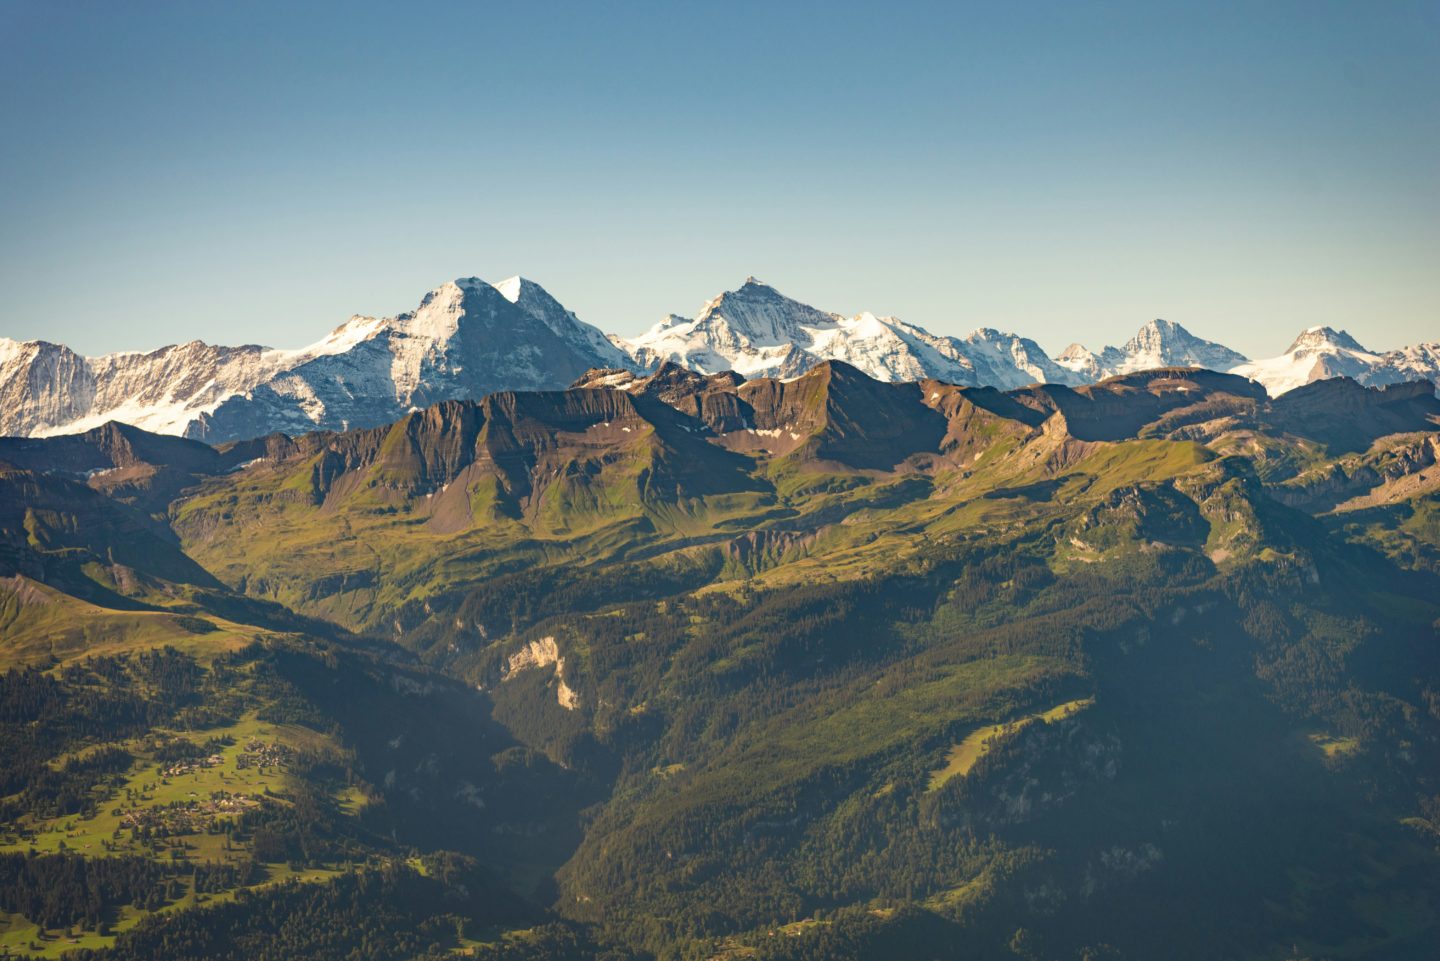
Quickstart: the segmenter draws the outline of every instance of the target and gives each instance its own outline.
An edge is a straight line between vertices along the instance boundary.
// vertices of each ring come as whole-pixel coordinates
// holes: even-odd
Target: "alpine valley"
[[[1047,355],[1031,340],[986,329],[958,339],[869,313],[851,318],[811,309],[754,280],[631,341],[606,338],[529,281],[447,283],[396,319],[355,318],[303,351],[186,346],[89,359],[45,342],[0,346],[0,647],[0,952],[24,958],[145,959],[836,961],[840,959],[1430,961],[1440,932],[1440,346],[1373,353],[1341,331],[1306,330],[1283,358],[1255,361],[1157,320],[1124,346]]]

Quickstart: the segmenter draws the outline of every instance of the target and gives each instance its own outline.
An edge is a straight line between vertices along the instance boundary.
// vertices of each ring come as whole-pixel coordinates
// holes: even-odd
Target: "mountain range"
[[[1339,376],[1273,395],[1248,377],[1182,366],[1136,371],[1086,385],[958,386],[938,378],[890,382],[833,359],[786,379],[703,372],[663,359],[652,369],[594,368],[568,389],[498,392],[419,405],[383,425],[212,443],[108,423],[66,436],[0,439],[0,942],[13,954],[102,960],[374,957],[388,961],[683,961],[696,958],[839,961],[898,958],[1429,961],[1440,929],[1440,400],[1425,382],[1369,387]]]
[[[518,277],[495,285],[464,277],[428,292],[415,310],[391,318],[353,317],[320,341],[300,350],[277,350],[258,346],[216,347],[197,341],[144,353],[128,352],[87,359],[58,344],[0,340],[0,397],[7,409],[0,432],[28,435],[77,432],[113,419],[157,432],[220,440],[267,434],[385,423],[414,408],[447,398],[473,398],[500,389],[539,389],[562,386],[588,367],[628,363],[628,357],[593,328],[582,323],[538,286]]]
[[[881,381],[900,382],[929,378],[952,384],[1010,389],[1040,382],[1075,386],[1157,367],[1193,366],[1252,377],[1274,395],[1320,379],[1345,376],[1371,386],[1440,377],[1440,343],[1430,342],[1384,353],[1368,351],[1346,333],[1322,327],[1306,330],[1281,357],[1255,361],[1162,319],[1147,323],[1126,345],[1093,351],[1075,343],[1053,360],[1033,340],[984,327],[963,338],[935,334],[899,319],[863,313],[851,318],[804,305],[753,278],[708,302],[693,319],[672,315],[635,339],[608,337],[560,304],[538,284],[516,277],[494,285],[466,277],[431,290],[414,310],[391,318],[355,316],[309,348],[282,350],[258,346],[220,347],[197,341],[144,353],[127,352],[87,358],[61,345],[0,339],[0,434],[31,436],[81,432],[113,420],[155,431],[221,443],[273,433],[375,426],[442,399],[476,399],[497,390],[562,389],[593,368],[644,373],[671,362],[703,374],[732,371],[743,377],[794,378],[828,359],[842,361]]]

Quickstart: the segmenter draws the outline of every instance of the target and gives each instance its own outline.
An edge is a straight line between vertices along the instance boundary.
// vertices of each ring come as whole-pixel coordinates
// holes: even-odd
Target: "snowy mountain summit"
[[[218,442],[280,431],[289,433],[380,424],[438,400],[479,397],[498,390],[560,389],[590,368],[628,363],[628,359],[598,330],[580,321],[538,285],[518,277],[492,285],[472,276],[447,283],[427,293],[415,310],[390,318],[355,316],[318,342],[300,350],[211,346],[198,341],[145,353],[127,352],[86,359],[60,344],[0,340],[0,433],[38,436],[82,431],[115,419],[159,433],[178,434]]]
[[[796,377],[825,360],[841,360],[882,381],[907,381],[930,377],[965,386],[1018,387],[1041,381],[1080,382],[1053,362],[1034,341],[991,329],[979,329],[964,339],[934,334],[916,325],[866,312],[850,317],[820,310],[785,296],[752,276],[742,286],[710,300],[693,319],[672,314],[636,339],[618,341],[641,368],[654,369],[669,361],[705,374],[729,369],[747,377]]]
[[[671,315],[633,340],[609,336],[578,318],[537,283],[517,276],[494,284],[470,276],[445,283],[426,294],[415,309],[390,318],[355,316],[318,341],[301,349],[211,345],[197,340],[152,351],[85,357],[60,344],[0,338],[0,434],[38,436],[86,431],[112,420],[216,443],[262,435],[378,425],[443,399],[473,399],[495,391],[562,389],[596,368],[612,374],[652,374],[671,364],[704,374],[732,371],[742,377],[793,379],[825,361],[841,361],[878,380],[894,382],[932,378],[962,386],[1021,387],[1038,382],[1077,385],[1157,367],[1190,366],[1238,373],[1262,383],[1272,396],[1317,380],[1343,376],[1376,386],[1423,379],[1440,382],[1440,343],[1430,342],[1383,353],[1368,350],[1347,333],[1326,327],[1309,328],[1279,357],[1254,362],[1220,344],[1196,337],[1172,321],[1152,320],[1124,345],[1095,352],[1075,343],[1053,360],[1033,339],[987,327],[962,337],[935,334],[913,323],[868,312],[847,316],[800,303],[754,277],[708,301],[694,317]]]
[[[1120,348],[1106,347],[1098,354],[1074,343],[1057,357],[1058,363],[1088,382],[1156,367],[1192,366],[1241,375],[1261,383],[1272,397],[1315,381],[1347,376],[1367,386],[1382,386],[1406,381],[1425,380],[1440,383],[1440,343],[1425,343],[1381,354],[1367,349],[1346,332],[1318,325],[1301,333],[1285,353],[1277,357],[1253,361],[1223,345],[1194,336],[1177,323],[1158,319],[1143,326],[1137,335]]]
[[[1366,348],[1347,332],[1324,326],[1314,326],[1301,333],[1285,353],[1277,357],[1238,365],[1231,372],[1260,381],[1273,396],[1321,379],[1349,377],[1369,386],[1379,386],[1421,379],[1440,380],[1440,343],[1430,342],[1383,353],[1374,352]]]
[[[1245,356],[1220,344],[1196,337],[1179,324],[1164,319],[1156,319],[1146,324],[1122,347],[1107,346],[1098,354],[1077,343],[1070,346],[1057,357],[1057,363],[1088,381],[1159,367],[1200,367],[1224,372],[1249,360]]]

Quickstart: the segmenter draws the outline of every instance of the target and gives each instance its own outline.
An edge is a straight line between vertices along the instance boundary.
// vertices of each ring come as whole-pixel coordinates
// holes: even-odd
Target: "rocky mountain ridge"
[[[1384,353],[1369,351],[1343,331],[1315,327],[1304,332],[1282,356],[1255,362],[1222,345],[1196,337],[1174,321],[1152,320],[1124,345],[1095,352],[1075,343],[1054,359],[1029,338],[984,327],[962,338],[933,334],[918,325],[866,312],[849,318],[795,301],[755,278],[713,299],[693,318],[672,315],[638,338],[608,337],[566,308],[538,284],[517,276],[492,285],[472,276],[444,284],[428,293],[415,310],[388,319],[357,315],[308,348],[282,350],[253,345],[226,347],[195,341],[147,352],[122,352],[88,359],[57,343],[0,340],[0,434],[26,436],[79,433],[116,420],[152,431],[221,443],[264,435],[375,426],[442,399],[475,399],[496,391],[561,389],[592,369],[646,373],[672,364],[707,375],[733,371],[742,378],[792,379],[827,361],[841,361],[885,383],[933,380],[960,386],[1014,389],[1037,383],[1077,386],[1147,369],[1186,366],[1232,372],[1257,381],[1273,396],[1317,380],[1343,376],[1374,386],[1417,380],[1440,381],[1440,343],[1424,343]]]
[[[588,512],[633,502],[661,502],[753,490],[750,462],[756,458],[812,469],[936,476],[971,468],[987,455],[1014,456],[1013,444],[1051,466],[1088,453],[1093,445],[1149,438],[1209,442],[1218,437],[1268,435],[1303,440],[1334,456],[1367,451],[1378,438],[1440,430],[1440,400],[1421,382],[1369,389],[1347,378],[1315,383],[1273,399],[1257,383],[1236,375],[1183,367],[1143,371],[1077,387],[1044,383],[1002,392],[991,387],[960,387],[933,379],[898,383],[880,381],[843,362],[827,360],[794,379],[743,379],[731,372],[706,376],[669,362],[651,374],[595,369],[567,390],[493,393],[473,401],[440,401],[379,427],[262,438],[216,446],[112,424],[80,434],[45,438],[0,438],[0,465],[61,475],[136,506],[157,509],[185,488],[257,466],[305,471],[293,491],[318,506],[422,498],[428,528],[446,533],[489,520],[531,521],[558,494]],[[1390,464],[1391,478],[1411,472]]]

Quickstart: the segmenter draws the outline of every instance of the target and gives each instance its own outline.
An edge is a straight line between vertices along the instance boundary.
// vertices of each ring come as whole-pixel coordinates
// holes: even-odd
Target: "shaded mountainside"
[[[65,932],[110,957],[262,957],[509,958],[1311,958],[1428,959],[1440,926],[1440,404],[1430,386],[1324,382],[1273,397],[1248,378],[1179,366],[1125,374],[1085,386],[961,387],[934,379],[892,384],[831,360],[787,380],[606,364],[561,389],[441,401],[369,429],[274,436],[217,447],[111,426],[78,437],[0,441],[0,635],[9,665],[0,734],[13,773],[0,800],[0,943],[48,947]],[[2,858],[34,848],[23,878],[120,872],[93,908],[22,897]]]

